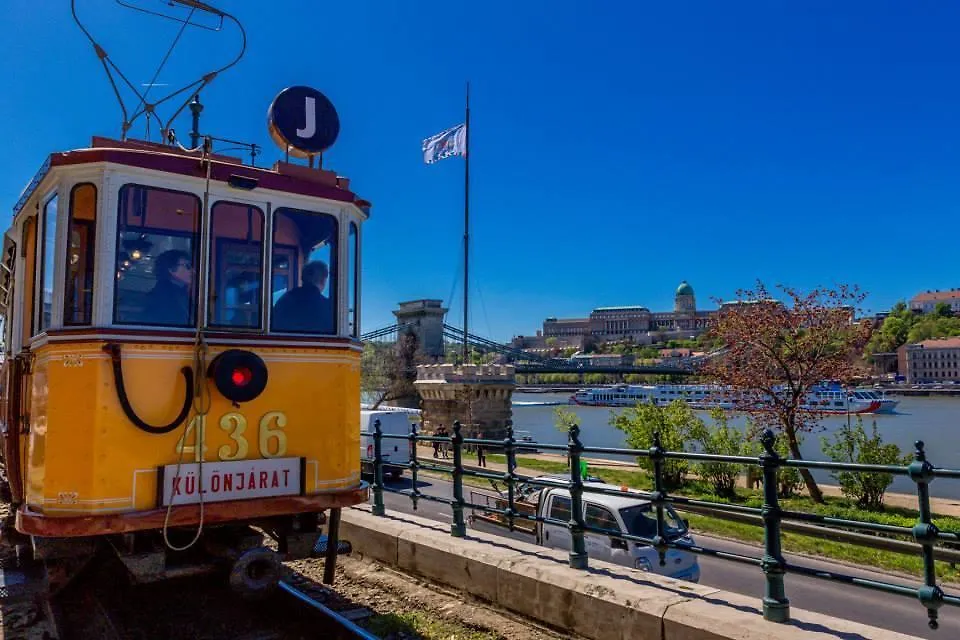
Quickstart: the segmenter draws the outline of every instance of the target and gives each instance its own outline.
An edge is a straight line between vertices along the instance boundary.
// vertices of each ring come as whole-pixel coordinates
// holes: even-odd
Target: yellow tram
[[[30,539],[34,556],[50,565],[77,563],[107,542],[138,578],[156,579],[228,560],[235,569],[310,554],[327,520],[323,512],[366,501],[367,487],[360,479],[359,440],[360,367],[359,318],[361,229],[371,206],[349,189],[349,181],[333,172],[285,161],[263,169],[211,152],[209,143],[193,150],[172,144],[94,138],[89,148],[51,154],[22,195],[4,237],[2,291],[5,349],[2,422],[3,460],[12,510],[4,531],[8,539]],[[258,530],[276,539],[279,556],[257,543]],[[240,573],[239,581],[254,591],[257,572]],[[294,96],[307,111],[316,103]]]

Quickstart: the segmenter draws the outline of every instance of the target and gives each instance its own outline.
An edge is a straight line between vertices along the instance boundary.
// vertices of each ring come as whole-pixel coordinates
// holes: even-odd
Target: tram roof
[[[193,178],[205,178],[206,170],[198,161],[202,152],[182,150],[178,148],[145,141],[122,141],[94,136],[90,148],[51,153],[38,172],[23,190],[13,211],[13,218],[17,215],[52,168],[102,162],[158,171]],[[348,189],[349,180],[333,172],[279,161],[271,168],[256,167],[245,164],[238,158],[211,153],[211,180],[226,183],[238,178],[256,181],[256,188],[323,198],[353,204],[368,216],[371,204]]]

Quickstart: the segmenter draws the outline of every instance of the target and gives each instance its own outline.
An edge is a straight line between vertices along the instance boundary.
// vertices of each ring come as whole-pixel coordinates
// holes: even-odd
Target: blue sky
[[[960,286],[960,85],[955,78],[960,52],[960,4],[941,2],[606,2],[324,2],[219,0],[246,25],[249,45],[244,59],[203,94],[205,130],[216,135],[261,143],[270,165],[280,154],[266,133],[265,112],[273,96],[286,85],[307,84],[322,90],[340,111],[341,135],[324,164],[351,178],[354,189],[375,204],[364,236],[364,330],[388,324],[397,301],[425,297],[452,299],[450,322],[461,324],[462,158],[423,165],[420,140],[462,120],[464,81],[472,81],[471,330],[499,339],[537,330],[545,316],[582,316],[598,305],[638,304],[666,311],[682,278],[694,285],[701,308],[760,279],[802,287],[854,282],[870,293],[866,307],[878,311],[921,290]],[[0,10],[6,29],[0,48],[0,130],[5,149],[0,185],[0,223],[48,152],[86,146],[92,134],[117,136],[120,113],[92,50],[71,21],[68,1],[6,0]],[[78,0],[79,11],[102,36],[100,41],[134,82],[148,82],[179,25],[144,17],[100,0]],[[176,84],[230,57],[232,35],[189,30],[157,82]],[[175,126],[185,136],[190,123],[183,117]],[[163,8],[157,0],[135,0],[142,5]]]

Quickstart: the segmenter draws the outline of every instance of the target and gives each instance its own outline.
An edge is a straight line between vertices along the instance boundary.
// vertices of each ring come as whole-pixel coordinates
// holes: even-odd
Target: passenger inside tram
[[[191,288],[193,280],[193,268],[189,254],[185,251],[177,250],[169,250],[157,256],[154,268],[154,274],[157,280],[156,285],[148,294],[145,309],[145,318],[164,325],[182,325],[189,324],[191,317]]]
[[[285,292],[276,303],[273,310],[273,326],[276,331],[333,333],[333,314],[331,300],[323,294],[329,274],[327,265],[319,259],[305,263],[301,273],[301,285]]]
[[[272,295],[271,330],[277,332],[327,334],[336,334],[337,280],[337,241],[338,231],[336,218],[325,214],[281,207],[274,211],[272,259]]]

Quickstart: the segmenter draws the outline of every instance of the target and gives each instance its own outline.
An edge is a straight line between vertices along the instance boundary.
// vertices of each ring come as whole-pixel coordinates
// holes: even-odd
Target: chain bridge
[[[603,374],[643,374],[687,376],[696,373],[696,365],[686,367],[655,365],[592,365],[588,363],[575,363],[567,359],[543,356],[467,332],[466,340],[471,349],[482,354],[496,354],[500,362],[514,364],[517,374],[571,373],[580,374],[596,373]],[[359,336],[362,342],[389,342],[396,341],[400,333],[407,331],[412,332],[420,337],[424,327],[415,321],[410,323],[400,322],[375,329]],[[462,346],[464,339],[463,329],[446,323],[442,323],[442,337],[446,344]]]

